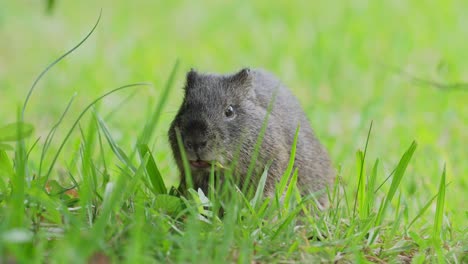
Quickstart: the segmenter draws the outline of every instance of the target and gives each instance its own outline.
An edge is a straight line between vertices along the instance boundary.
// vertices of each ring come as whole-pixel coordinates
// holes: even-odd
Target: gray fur
[[[263,70],[254,70],[244,69],[232,75],[202,74],[192,70],[187,75],[184,100],[168,132],[170,142],[177,165],[181,174],[181,189],[185,188],[185,176],[176,136],[176,128],[180,131],[182,139],[188,160],[217,161],[227,168],[239,149],[241,151],[233,174],[240,179],[240,185],[249,184],[257,185],[261,173],[268,162],[272,161],[265,187],[265,194],[271,196],[274,192],[275,184],[279,181],[287,166],[296,128],[300,123],[300,128],[296,153],[295,165],[298,169],[298,185],[303,194],[314,192],[319,192],[319,200],[323,205],[327,204],[326,187],[331,185],[334,179],[334,174],[329,157],[326,151],[316,138],[306,116],[297,100],[292,94],[275,76]],[[253,152],[255,144],[266,114],[268,106],[276,89],[277,96],[269,118],[268,124],[253,175],[249,183],[244,182]],[[209,169],[197,169],[192,168],[191,172],[195,188],[207,191],[209,178]],[[235,117],[226,117],[225,111],[229,105],[233,105]]]

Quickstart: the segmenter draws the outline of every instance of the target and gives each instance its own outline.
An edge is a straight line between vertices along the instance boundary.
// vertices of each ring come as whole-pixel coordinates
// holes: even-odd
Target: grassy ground
[[[47,65],[81,40],[91,28],[102,8],[102,19],[93,35],[73,53],[50,70],[38,84],[25,111],[24,120],[36,128],[29,138],[10,145],[15,149],[0,152],[0,262],[7,260],[59,263],[95,261],[156,262],[303,262],[320,261],[423,262],[427,261],[459,263],[468,261],[467,203],[468,167],[466,145],[468,141],[468,94],[466,89],[443,89],[413,81],[407,75],[393,71],[395,67],[425,79],[447,84],[468,81],[468,56],[466,46],[468,2],[464,1],[304,1],[277,3],[270,1],[240,1],[231,3],[183,1],[58,1],[52,15],[46,15],[44,2],[0,1],[0,127],[18,120],[18,112],[34,79]],[[218,210],[220,197],[194,195],[187,201],[161,194],[156,169],[151,166],[153,158],[143,151],[142,160],[135,154],[137,142],[149,145],[166,186],[178,185],[177,173],[167,143],[166,132],[181,100],[184,72],[193,66],[201,71],[232,72],[244,66],[267,68],[281,78],[298,96],[319,137],[327,147],[339,172],[339,181],[332,193],[333,208],[313,218],[302,219],[303,228],[295,228],[299,209],[313,210],[313,202],[297,199],[292,188],[287,206],[279,206],[276,201],[252,200],[228,188],[222,192],[232,199],[224,205],[227,215],[221,219],[207,213]],[[95,104],[73,128],[74,123],[88,104],[101,95],[120,86],[144,81],[153,86],[133,87],[116,92]],[[45,140],[73,97],[72,103],[49,144]],[[373,124],[363,166],[357,150],[364,150],[371,120]],[[177,58],[180,63],[171,86],[166,85]],[[214,203],[206,210],[200,204],[207,199]],[[378,189],[395,168],[395,173]],[[168,86],[169,98],[163,98]],[[151,137],[141,136],[146,130]]]

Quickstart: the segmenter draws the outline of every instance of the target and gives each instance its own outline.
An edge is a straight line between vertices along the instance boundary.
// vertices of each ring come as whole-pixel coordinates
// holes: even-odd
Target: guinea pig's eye
[[[229,105],[225,110],[225,112],[224,113],[227,118],[233,118],[235,114],[234,109],[232,105]]]

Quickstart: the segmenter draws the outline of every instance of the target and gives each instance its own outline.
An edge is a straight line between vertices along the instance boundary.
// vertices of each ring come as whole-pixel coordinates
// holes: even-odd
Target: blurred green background
[[[17,111],[34,79],[46,65],[80,41],[92,27],[102,7],[102,19],[94,35],[74,53],[51,70],[39,84],[26,111],[26,120],[36,126],[35,137],[44,136],[58,119],[73,95],[77,96],[65,123],[60,126],[59,139],[82,109],[97,96],[121,85],[143,81],[154,82],[154,87],[123,91],[104,100],[98,110],[102,116],[112,113],[108,120],[112,134],[124,148],[131,148],[144,125],[143,121],[153,109],[176,60],[181,62],[176,81],[155,133],[153,148],[162,173],[167,183],[176,185],[179,179],[167,144],[166,131],[181,101],[184,72],[193,67],[201,71],[232,72],[246,66],[264,68],[276,74],[299,98],[317,134],[329,150],[334,162],[345,182],[354,188],[357,181],[356,150],[363,149],[370,122],[374,121],[368,153],[369,165],[377,157],[381,159],[384,173],[388,175],[413,140],[418,142],[419,146],[402,183],[406,206],[420,208],[436,193],[443,166],[447,165],[447,212],[456,227],[462,227],[467,215],[468,163],[468,94],[467,90],[444,90],[416,84],[405,76],[392,71],[393,66],[425,79],[446,83],[468,81],[468,54],[466,50],[468,31],[468,1],[369,1],[363,0],[331,1],[165,1],[63,1],[57,0],[51,14],[47,14],[45,1],[0,1],[0,125],[15,121]],[[58,167],[66,168],[79,144],[78,130],[60,157]]]

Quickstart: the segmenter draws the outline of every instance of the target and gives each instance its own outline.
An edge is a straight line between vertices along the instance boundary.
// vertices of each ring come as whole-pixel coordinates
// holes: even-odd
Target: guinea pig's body
[[[250,185],[256,186],[266,165],[271,161],[265,186],[265,195],[273,195],[275,185],[281,178],[288,165],[296,129],[300,125],[294,165],[298,170],[298,178],[297,185],[303,194],[316,193],[321,205],[327,204],[326,188],[334,181],[334,174],[328,154],[316,138],[306,116],[297,100],[287,88],[274,76],[266,71],[244,69],[239,72],[231,75],[201,74],[192,70],[187,75],[184,101],[171,126],[168,133],[175,160],[181,174],[181,189],[186,188],[186,179],[176,134],[176,130],[180,131],[182,141],[189,163],[195,190],[200,188],[207,193],[211,164],[216,163],[228,168],[235,160],[233,176],[237,178],[241,186]],[[270,102],[273,102],[267,126],[249,182],[245,182],[257,140],[266,116]]]

